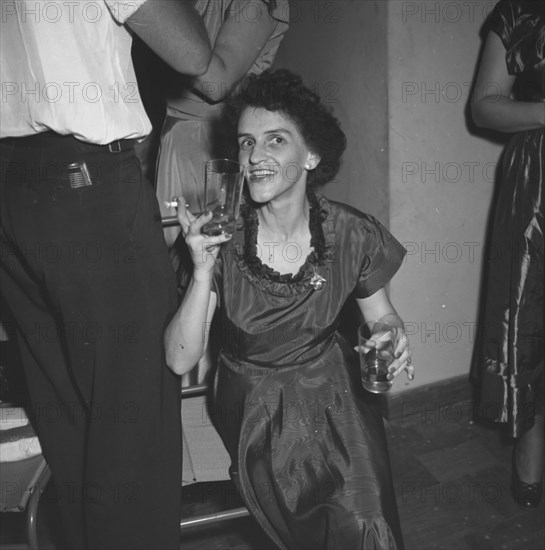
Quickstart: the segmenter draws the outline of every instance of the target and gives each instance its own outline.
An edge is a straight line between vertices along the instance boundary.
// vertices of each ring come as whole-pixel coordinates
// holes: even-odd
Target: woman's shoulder
[[[383,273],[394,273],[401,263],[406,252],[404,247],[374,215],[362,211],[350,205],[334,201],[327,201],[329,209],[329,219],[336,237],[336,248],[343,251],[343,256],[351,263],[355,262],[360,265],[369,265],[382,266]]]
[[[369,227],[382,226],[381,222],[372,214],[364,212],[353,206],[345,203],[336,201],[329,199],[324,196],[320,196],[319,199],[321,204],[323,204],[327,209],[331,218],[339,223],[348,223],[363,228]]]
[[[336,241],[335,247],[348,243],[361,243],[364,249],[380,245],[399,246],[398,241],[378,218],[371,214],[360,210],[351,205],[331,200],[324,197],[318,197],[324,213],[325,221],[323,225],[326,240]]]

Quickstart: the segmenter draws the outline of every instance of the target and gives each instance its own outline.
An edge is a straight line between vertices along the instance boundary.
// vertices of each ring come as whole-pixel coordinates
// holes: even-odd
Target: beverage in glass
[[[389,368],[395,359],[395,351],[397,343],[398,331],[396,327],[384,321],[377,321],[365,324],[359,327],[358,332],[358,346],[360,358],[361,375],[363,387],[368,391],[375,393],[383,393],[387,391],[391,388],[392,382],[388,378]]]
[[[243,166],[235,161],[227,159],[214,159],[205,163],[204,173],[205,177],[205,195],[206,209],[214,214],[212,219],[203,226],[202,231],[205,235],[214,236],[234,232],[239,212],[244,178]]]

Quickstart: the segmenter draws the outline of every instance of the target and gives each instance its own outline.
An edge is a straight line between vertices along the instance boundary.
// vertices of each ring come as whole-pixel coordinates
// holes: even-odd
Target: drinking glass
[[[389,372],[388,369],[395,359],[395,352],[397,345],[399,336],[399,332],[397,327],[383,320],[379,320],[361,325],[358,329],[358,346],[360,359],[361,375],[363,387],[368,391],[375,393],[383,393],[389,390],[392,384],[388,377]]]
[[[212,219],[202,227],[202,233],[211,236],[215,236],[234,231],[239,212],[244,178],[244,166],[235,161],[227,159],[213,159],[205,163],[204,173],[205,177],[205,199],[206,209],[214,214]]]

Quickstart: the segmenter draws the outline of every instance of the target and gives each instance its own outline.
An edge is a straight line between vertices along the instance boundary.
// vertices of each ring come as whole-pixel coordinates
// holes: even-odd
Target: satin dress
[[[489,420],[507,423],[511,437],[518,437],[533,425],[536,411],[543,413],[544,377],[543,289],[544,225],[542,200],[544,183],[545,159],[544,128],[515,133],[510,137],[502,156],[497,200],[493,216],[492,232],[485,259],[485,303],[481,321],[479,345],[473,367],[474,375],[480,379],[483,416]],[[517,76],[513,92],[518,100],[545,102],[545,65],[535,66],[544,59],[545,37],[545,12],[542,2],[502,0],[497,4],[488,21],[488,29],[500,37],[506,49],[506,62],[509,73]]]
[[[378,397],[362,389],[357,353],[338,334],[340,308],[352,297],[366,298],[384,286],[398,269],[406,251],[377,220],[348,206],[311,195],[310,226],[313,250],[297,275],[280,275],[261,262],[257,244],[257,214],[249,204],[241,207],[242,222],[231,240],[221,248],[213,283],[221,314],[221,338],[223,343],[214,385],[214,421],[232,460],[231,474],[247,507],[280,549],[344,550],[401,549],[403,545],[391,475],[388,452]],[[273,251],[294,258],[296,245]]]

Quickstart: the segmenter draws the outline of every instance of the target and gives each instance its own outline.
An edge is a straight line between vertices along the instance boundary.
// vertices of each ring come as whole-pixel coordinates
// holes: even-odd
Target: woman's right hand
[[[217,236],[207,236],[201,232],[202,227],[212,219],[212,212],[208,212],[198,217],[194,216],[186,207],[186,201],[181,195],[179,198],[175,197],[171,200],[177,202],[177,214],[183,236],[189,249],[194,266],[194,277],[201,275],[212,275],[216,259],[220,249],[221,244],[231,239],[232,234],[224,234]]]

